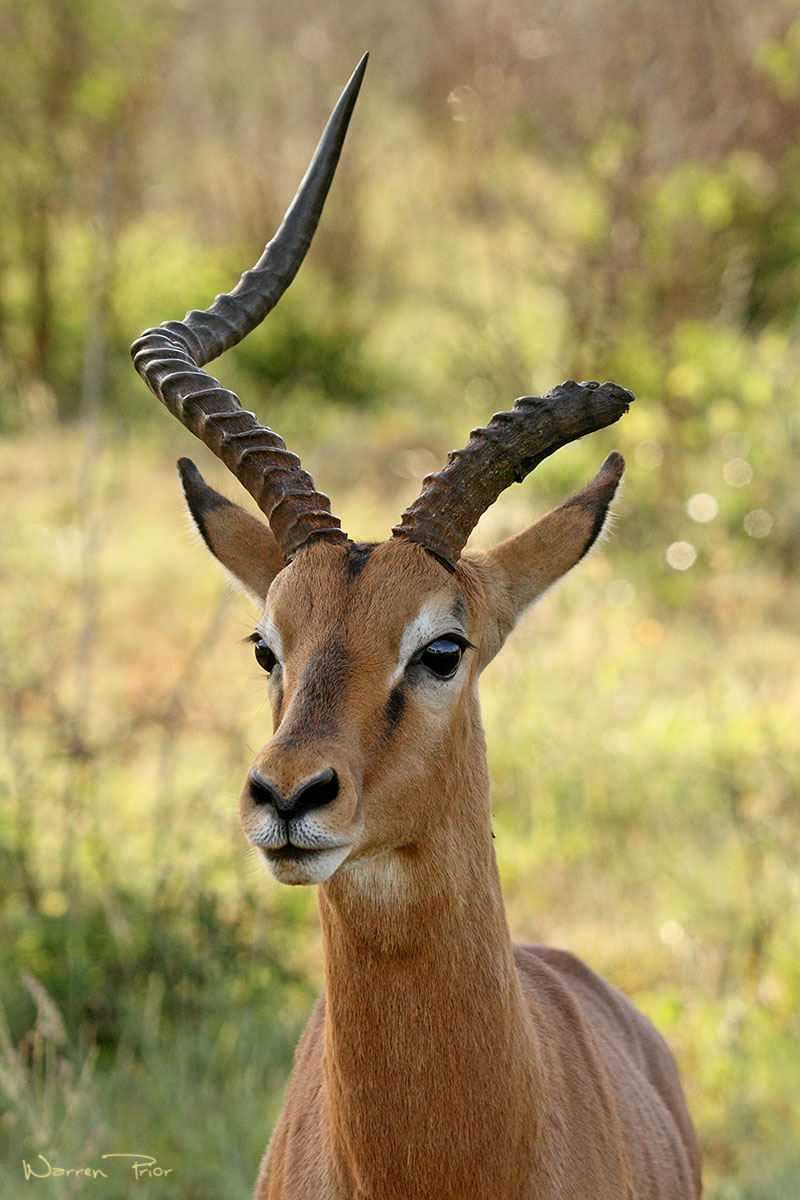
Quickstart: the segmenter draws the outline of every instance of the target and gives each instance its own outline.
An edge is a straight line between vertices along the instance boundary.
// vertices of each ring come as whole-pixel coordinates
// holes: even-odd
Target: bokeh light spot
[[[694,546],[690,543],[686,541],[678,541],[670,545],[666,552],[666,558],[668,563],[673,569],[680,570],[687,570],[693,565],[697,557],[697,552]]]
[[[469,407],[482,411],[490,407],[495,403],[497,396],[497,389],[492,381],[483,377],[476,377],[467,382],[464,389],[464,399]]]
[[[753,474],[752,468],[748,461],[742,458],[733,458],[726,463],[723,469],[723,477],[726,483],[734,487],[741,487],[745,486],[751,482]]]
[[[697,493],[690,498],[687,504],[688,515],[694,520],[701,523],[707,523],[711,521],[718,515],[719,507],[717,500],[713,495],[706,493]]]
[[[664,456],[662,447],[658,442],[651,440],[646,440],[639,443],[636,447],[634,452],[636,463],[641,467],[652,470],[657,468],[661,465]]]
[[[615,579],[608,583],[605,589],[605,594],[606,602],[612,607],[623,607],[631,604],[635,598],[635,588],[628,580],[620,578],[621,579]]]
[[[749,512],[744,518],[743,524],[745,530],[749,536],[756,538],[762,538],[769,535],[773,526],[773,519],[770,513],[762,509],[757,509]]]
[[[667,946],[677,946],[683,939],[685,935],[682,925],[676,920],[671,919],[664,922],[659,929],[659,937]]]
[[[475,116],[480,104],[479,98],[474,88],[468,85],[461,85],[452,90],[447,98],[447,104],[452,120],[459,122],[467,122]]]

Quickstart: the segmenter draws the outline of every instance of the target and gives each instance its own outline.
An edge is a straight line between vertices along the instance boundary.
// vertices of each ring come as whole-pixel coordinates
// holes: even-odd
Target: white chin
[[[312,885],[324,882],[332,875],[347,857],[350,851],[351,846],[340,846],[328,849],[312,850],[298,850],[296,854],[287,853],[286,849],[279,851],[270,851],[259,847],[259,852],[268,870],[278,882],[290,885]]]

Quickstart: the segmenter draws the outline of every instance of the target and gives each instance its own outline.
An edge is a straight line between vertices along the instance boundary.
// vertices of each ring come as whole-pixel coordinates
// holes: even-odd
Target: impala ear
[[[593,481],[585,488],[539,519],[521,533],[497,545],[485,555],[496,590],[496,610],[498,622],[496,651],[508,635],[521,614],[548,588],[580,561],[600,536],[609,517],[609,507],[617,491],[624,469],[624,458],[613,451],[606,459]]]
[[[182,457],[178,463],[178,471],[188,507],[197,529],[211,552],[247,594],[262,608],[272,580],[286,564],[270,527],[208,486],[192,461]]]

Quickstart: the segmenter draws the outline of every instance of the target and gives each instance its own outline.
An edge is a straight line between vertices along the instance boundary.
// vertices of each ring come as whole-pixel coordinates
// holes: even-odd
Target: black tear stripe
[[[394,687],[386,703],[384,713],[384,719],[387,736],[392,736],[403,716],[406,706],[406,698],[404,684],[401,682]]]
[[[377,543],[348,543],[345,564],[347,581],[350,582],[359,576],[366,565]]]

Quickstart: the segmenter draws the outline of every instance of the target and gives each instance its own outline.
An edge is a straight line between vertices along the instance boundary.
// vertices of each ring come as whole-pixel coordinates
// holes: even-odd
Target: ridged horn
[[[276,433],[259,423],[254,414],[243,409],[237,396],[200,368],[245,337],[271,311],[294,278],[310,245],[334,174],[367,63],[366,53],[354,72],[331,115],[306,174],[278,230],[251,271],[246,271],[231,293],[218,296],[208,310],[191,310],[182,321],[169,321],[142,334],[130,348],[135,367],[150,388],[172,414],[215,453],[247,489],[267,517],[287,563],[312,540],[343,542],[348,539],[330,508],[328,497],[316,491],[312,479]]]
[[[487,427],[473,430],[466,448],[450,452],[444,469],[425,478],[420,496],[402,515],[400,524],[393,527],[393,535],[419,542],[449,570],[454,571],[461,552],[481,516],[508,486],[523,479],[543,460],[565,444],[617,421],[628,409],[635,395],[617,384],[567,381],[540,397],[522,397],[515,401],[511,411],[494,414]]]

